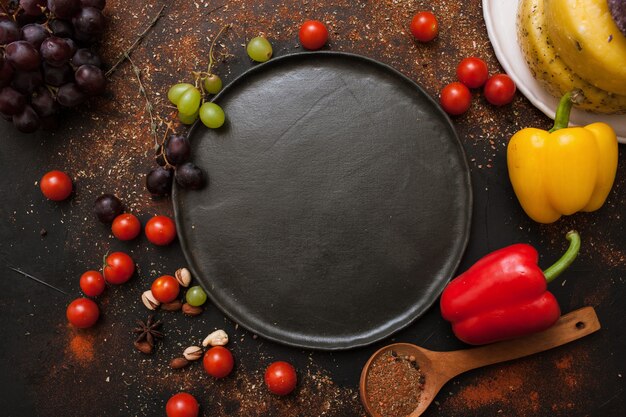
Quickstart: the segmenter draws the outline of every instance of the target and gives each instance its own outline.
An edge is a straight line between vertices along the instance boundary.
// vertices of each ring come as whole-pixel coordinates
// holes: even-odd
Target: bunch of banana
[[[615,22],[622,22],[610,13],[609,3],[616,0],[520,0],[517,19],[518,40],[526,60],[533,75],[551,95],[560,97],[567,92],[578,88],[582,94],[582,100],[576,106],[589,111],[601,113],[626,113],[626,37]]]

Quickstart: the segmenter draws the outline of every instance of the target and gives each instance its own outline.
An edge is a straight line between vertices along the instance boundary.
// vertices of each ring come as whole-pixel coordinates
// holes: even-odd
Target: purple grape
[[[77,47],[76,43],[73,39],[67,38],[63,38],[63,39],[68,45],[70,47],[71,55],[72,56],[74,55],[77,49]]]
[[[105,24],[105,20],[104,17],[99,9],[92,7],[81,8],[79,13],[71,20],[78,35],[78,34],[90,36],[97,36],[103,33]]]
[[[33,108],[42,119],[55,115],[58,111],[59,107],[50,91],[45,87],[39,87],[33,94],[31,98],[31,105]]]
[[[44,63],[43,67],[44,79],[45,83],[51,86],[56,87],[60,87],[65,84],[70,83],[74,81],[74,72],[71,66],[67,64],[61,67],[54,67]]]
[[[205,176],[203,171],[198,167],[194,164],[190,162],[186,162],[176,168],[175,178],[178,185],[185,189],[189,189],[196,190],[201,189],[205,184]]]
[[[186,136],[180,135],[170,135],[167,139],[165,143],[165,156],[168,162],[172,165],[176,166],[188,160],[191,152],[190,145],[189,141]]]
[[[97,217],[101,222],[106,223],[110,223],[119,215],[123,213],[124,208],[122,203],[115,195],[109,194],[103,194],[97,198],[94,203],[94,212]]]
[[[21,8],[24,10],[25,14],[32,16],[40,16],[43,14],[43,10],[46,6],[46,0],[20,0],[19,3]]]
[[[14,42],[20,39],[20,30],[18,24],[12,20],[6,19],[2,19],[0,22],[0,45],[6,45],[10,43]]]
[[[105,8],[106,4],[106,0],[80,0],[82,6],[85,7],[93,7],[102,10]]]
[[[71,23],[67,21],[58,19],[54,19],[49,22],[48,25],[53,34],[58,37],[65,38],[71,38],[74,36],[74,32]]]
[[[61,105],[65,107],[73,107],[82,103],[86,100],[87,96],[81,91],[75,83],[69,83],[60,87],[57,93],[57,102]]]
[[[89,49],[86,48],[82,48],[77,50],[72,58],[72,63],[75,67],[79,67],[82,65],[93,65],[97,67],[101,67],[102,63],[100,57],[95,53]]]
[[[72,55],[72,52],[69,44],[64,39],[57,37],[49,37],[42,42],[40,49],[41,56],[44,61],[51,66],[58,67],[62,66],[68,63]]]
[[[10,84],[14,73],[13,67],[6,61],[2,55],[0,55],[0,88],[4,87]]]
[[[80,0],[47,0],[48,9],[56,16],[63,19],[69,19],[73,17],[79,10],[80,6]]]
[[[76,71],[74,76],[75,76],[76,83],[81,90],[90,96],[102,94],[104,92],[106,85],[106,80],[104,74],[101,69],[93,65],[86,64],[79,67]]]
[[[39,68],[40,62],[40,58],[39,54],[33,45],[25,41],[15,41],[6,46],[5,53],[5,58],[15,69],[23,71],[33,71]]]
[[[37,70],[38,71],[28,71],[30,72],[20,71],[16,72],[13,78],[12,87],[16,90],[24,94],[29,95],[33,93],[39,86],[43,85],[43,77],[41,71]]]
[[[159,166],[154,168],[147,174],[146,179],[146,187],[148,191],[152,194],[156,196],[164,196],[170,194],[174,175],[173,174],[173,170]]]
[[[26,104],[26,97],[14,89],[10,87],[4,87],[0,92],[0,112],[8,116],[13,116],[17,114],[22,112]]]
[[[30,105],[26,105],[24,109],[21,113],[14,115],[12,120],[14,125],[20,132],[27,133],[31,133],[37,130],[40,126],[40,122],[39,117],[35,111],[34,111]]]
[[[32,45],[38,50],[44,40],[50,36],[48,31],[40,24],[33,23],[23,26],[21,30],[22,39],[28,42]]]

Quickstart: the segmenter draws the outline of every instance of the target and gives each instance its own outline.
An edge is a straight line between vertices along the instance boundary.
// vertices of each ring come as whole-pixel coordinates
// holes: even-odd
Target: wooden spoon
[[[375,411],[373,405],[369,403],[367,392],[367,378],[372,363],[375,358],[391,350],[396,352],[400,356],[414,356],[425,379],[424,385],[417,407],[408,417],[419,417],[426,410],[445,383],[454,377],[469,370],[489,365],[519,358],[560,346],[588,335],[600,329],[600,324],[593,307],[585,307],[562,316],[552,327],[540,333],[508,341],[495,343],[476,348],[446,352],[431,351],[409,343],[397,343],[383,347],[372,355],[363,368],[360,380],[360,394],[361,400],[367,412],[373,417],[384,417]]]

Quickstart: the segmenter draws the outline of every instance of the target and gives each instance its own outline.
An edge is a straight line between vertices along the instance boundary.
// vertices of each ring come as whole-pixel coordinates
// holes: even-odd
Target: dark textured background
[[[212,306],[196,319],[161,311],[166,336],[151,357],[133,350],[131,330],[136,320],[148,316],[139,296],[159,274],[172,273],[185,262],[178,244],[156,249],[142,237],[131,243],[118,242],[92,215],[93,200],[103,192],[115,192],[143,222],[156,213],[172,214],[171,201],[151,199],[144,187],[144,176],[153,164],[149,121],[131,69],[126,63],[112,76],[107,94],[70,114],[55,134],[19,135],[6,123],[0,124],[0,163],[4,170],[0,186],[4,200],[0,206],[0,302],[1,414],[8,416],[164,416],[164,404],[171,394],[185,389],[197,396],[204,416],[245,415],[362,416],[356,387],[361,367],[375,349],[393,341],[412,342],[434,350],[461,349],[435,307],[408,328],[377,345],[346,352],[324,353],[288,348],[256,337],[228,320]],[[542,267],[552,263],[566,247],[565,232],[574,227],[582,234],[583,246],[579,260],[551,286],[565,313],[587,304],[596,307],[603,328],[600,332],[565,347],[511,363],[470,372],[446,386],[425,416],[617,416],[625,413],[624,389],[626,237],[624,232],[625,160],[622,150],[616,183],[604,207],[595,213],[577,214],[550,225],[537,225],[523,214],[511,189],[506,170],[505,149],[509,136],[525,126],[549,127],[551,122],[519,94],[511,105],[494,109],[477,91],[468,114],[453,119],[470,163],[474,194],[474,216],[470,243],[459,270],[464,270],[485,253],[514,242],[528,242],[540,249]],[[325,21],[332,35],[326,49],[361,54],[391,65],[423,86],[432,96],[455,78],[454,69],[461,58],[474,54],[486,60],[492,72],[500,70],[487,36],[480,1],[299,1],[197,1],[170,4],[156,26],[133,55],[157,114],[168,119],[172,110],[163,99],[170,84],[191,78],[190,71],[206,67],[209,42],[223,24],[234,23],[221,43],[230,56],[215,69],[226,83],[252,66],[242,45],[262,31],[273,43],[276,56],[298,51],[297,30],[303,19],[314,18]],[[80,295],[78,279],[83,271],[99,267],[103,255],[110,250],[127,250],[138,263],[139,273],[124,286],[109,288],[98,301],[103,315],[95,328],[78,332],[66,324],[65,309],[70,299],[11,272],[6,265],[15,265],[66,290],[73,298]],[[181,371],[171,371],[166,365],[188,345],[199,343],[213,328],[224,328],[230,335],[237,368],[231,377],[217,383],[207,376],[199,363]],[[110,24],[101,51],[110,65],[131,42],[161,6],[155,2],[109,1],[106,12]],[[298,369],[300,383],[296,395],[280,399],[267,394],[261,382],[264,366],[276,359],[292,361]],[[49,169],[64,169],[75,179],[76,195],[61,204],[43,199],[36,182]],[[440,36],[429,45],[415,44],[407,29],[411,16],[420,9],[431,9],[440,19]]]

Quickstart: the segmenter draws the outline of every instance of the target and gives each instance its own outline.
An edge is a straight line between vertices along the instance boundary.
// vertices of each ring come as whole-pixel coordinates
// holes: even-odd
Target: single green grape
[[[199,110],[192,115],[187,115],[183,113],[178,112],[178,118],[180,122],[186,125],[190,125],[192,124],[198,119],[199,115]]]
[[[249,56],[252,60],[259,62],[264,62],[268,61],[271,57],[273,52],[272,47],[269,41],[265,37],[260,36],[253,38],[249,41],[246,49]]]
[[[177,106],[179,113],[182,113],[186,115],[192,115],[197,112],[201,102],[202,97],[200,92],[197,88],[193,87],[186,90],[179,99]]]
[[[189,305],[197,307],[203,305],[207,299],[207,295],[201,286],[193,286],[187,290],[186,295],[186,300]]]
[[[204,88],[207,93],[212,94],[216,94],[220,92],[222,88],[222,81],[220,77],[215,74],[211,74],[205,78],[204,81]]]
[[[223,109],[218,105],[214,103],[210,102],[205,102],[200,108],[199,114],[200,118],[204,125],[210,128],[217,128],[221,127],[224,123],[225,119],[225,115]]]
[[[167,94],[168,98],[173,105],[178,105],[180,99],[183,94],[189,89],[195,87],[191,84],[187,83],[179,83],[170,87]]]

